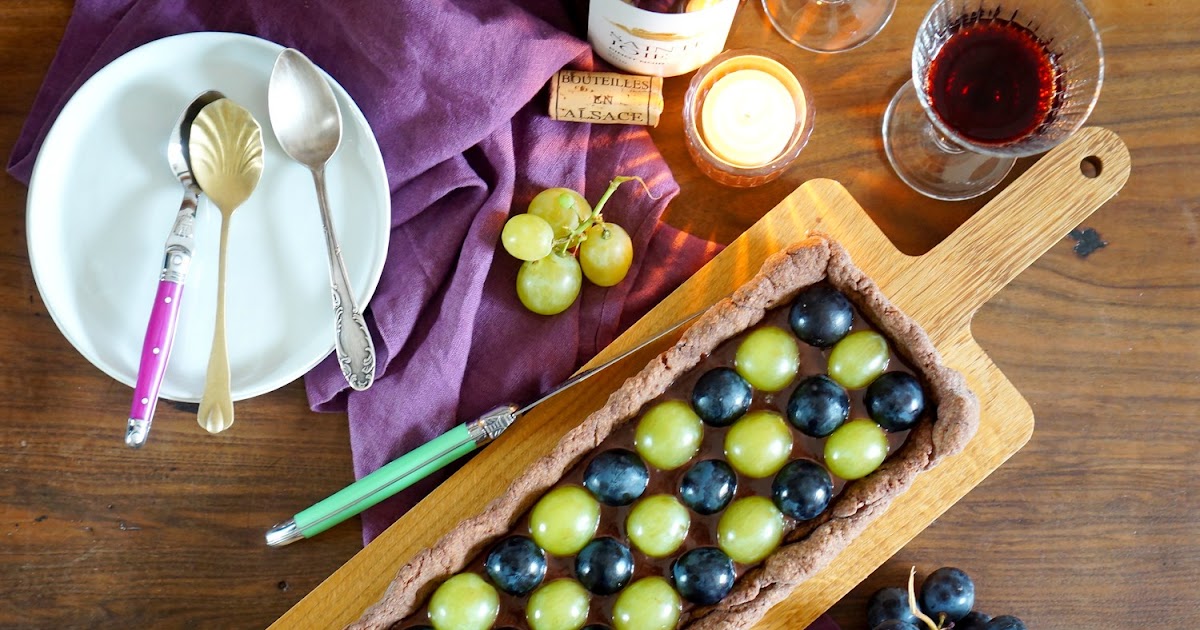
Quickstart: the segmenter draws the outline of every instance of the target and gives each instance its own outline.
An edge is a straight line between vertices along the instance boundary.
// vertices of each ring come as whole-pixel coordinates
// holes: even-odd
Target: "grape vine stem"
[[[909,607],[914,615],[928,626],[932,630],[940,630],[939,625],[921,611],[918,607],[915,592],[915,565],[910,570],[910,574],[908,582]]]
[[[590,215],[565,236],[555,241],[555,247],[561,255],[566,255],[567,250],[574,250],[586,238],[585,232],[598,223],[603,224],[602,209],[608,200],[620,185],[629,181],[636,181],[641,184],[643,188],[651,199],[658,200],[659,196],[654,195],[644,180],[637,176],[618,176],[613,178],[606,190],[594,206]]]

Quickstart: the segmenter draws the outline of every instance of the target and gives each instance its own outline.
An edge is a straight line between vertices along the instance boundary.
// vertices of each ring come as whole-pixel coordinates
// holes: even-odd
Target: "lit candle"
[[[701,130],[705,143],[711,152],[720,159],[734,166],[748,168],[765,165],[781,155],[791,140],[797,124],[797,112],[805,112],[804,103],[795,99],[803,99],[803,91],[790,89],[777,74],[754,68],[734,70],[717,80],[704,98],[701,108]],[[797,82],[789,73],[785,78]]]
[[[722,184],[738,187],[758,186],[778,178],[795,160],[806,144],[813,127],[814,109],[807,91],[796,75],[783,60],[766,51],[752,50],[728,50],[716,57],[697,72],[690,82],[683,109],[684,125],[689,155],[704,174]]]

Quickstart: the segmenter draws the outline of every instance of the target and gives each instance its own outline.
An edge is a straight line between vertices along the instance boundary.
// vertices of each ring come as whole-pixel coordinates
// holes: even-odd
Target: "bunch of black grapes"
[[[959,568],[945,567],[935,571],[927,577],[921,585],[918,600],[919,610],[926,619],[922,618],[915,613],[909,603],[909,590],[891,586],[878,591],[870,598],[867,610],[868,627],[874,630],[934,630],[941,629],[964,630],[1027,630],[1027,626],[1017,617],[1010,615],[994,617],[973,609],[975,597],[975,586],[970,577]]]

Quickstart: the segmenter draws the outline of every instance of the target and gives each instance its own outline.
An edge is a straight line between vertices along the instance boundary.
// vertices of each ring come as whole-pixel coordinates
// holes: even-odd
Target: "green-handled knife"
[[[524,414],[543,402],[680,328],[700,315],[700,310],[601,365],[579,372],[535,401],[522,407],[512,404],[500,406],[477,418],[461,424],[429,442],[398,458],[334,494],[271,528],[265,535],[268,546],[277,547],[317,535],[423,479],[430,474],[495,439]]]

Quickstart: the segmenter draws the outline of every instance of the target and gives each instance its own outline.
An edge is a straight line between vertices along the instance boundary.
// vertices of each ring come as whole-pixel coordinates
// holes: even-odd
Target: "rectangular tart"
[[[846,483],[819,516],[802,522],[791,522],[780,546],[760,563],[741,567],[731,591],[717,603],[704,606],[685,603],[677,627],[697,630],[749,628],[800,584],[827,565],[897,497],[910,486],[918,474],[963,449],[979,427],[978,403],[959,373],[945,366],[926,332],[885,298],[871,279],[853,265],[845,248],[819,234],[793,245],[767,259],[756,276],[702,314],[677,343],[656,358],[612,394],[605,404],[564,436],[550,453],[529,466],[502,495],[488,504],[480,514],[461,523],[402,567],[382,598],[349,628],[408,628],[438,585],[453,575],[479,564],[479,556],[521,524],[536,501],[571,473],[577,477],[580,464],[607,439],[630,425],[644,409],[706,360],[726,342],[759,324],[768,314],[792,301],[803,289],[825,282],[845,295],[864,319],[886,338],[891,348],[921,381],[935,413],[927,414],[903,437],[903,443],[869,475]]]

